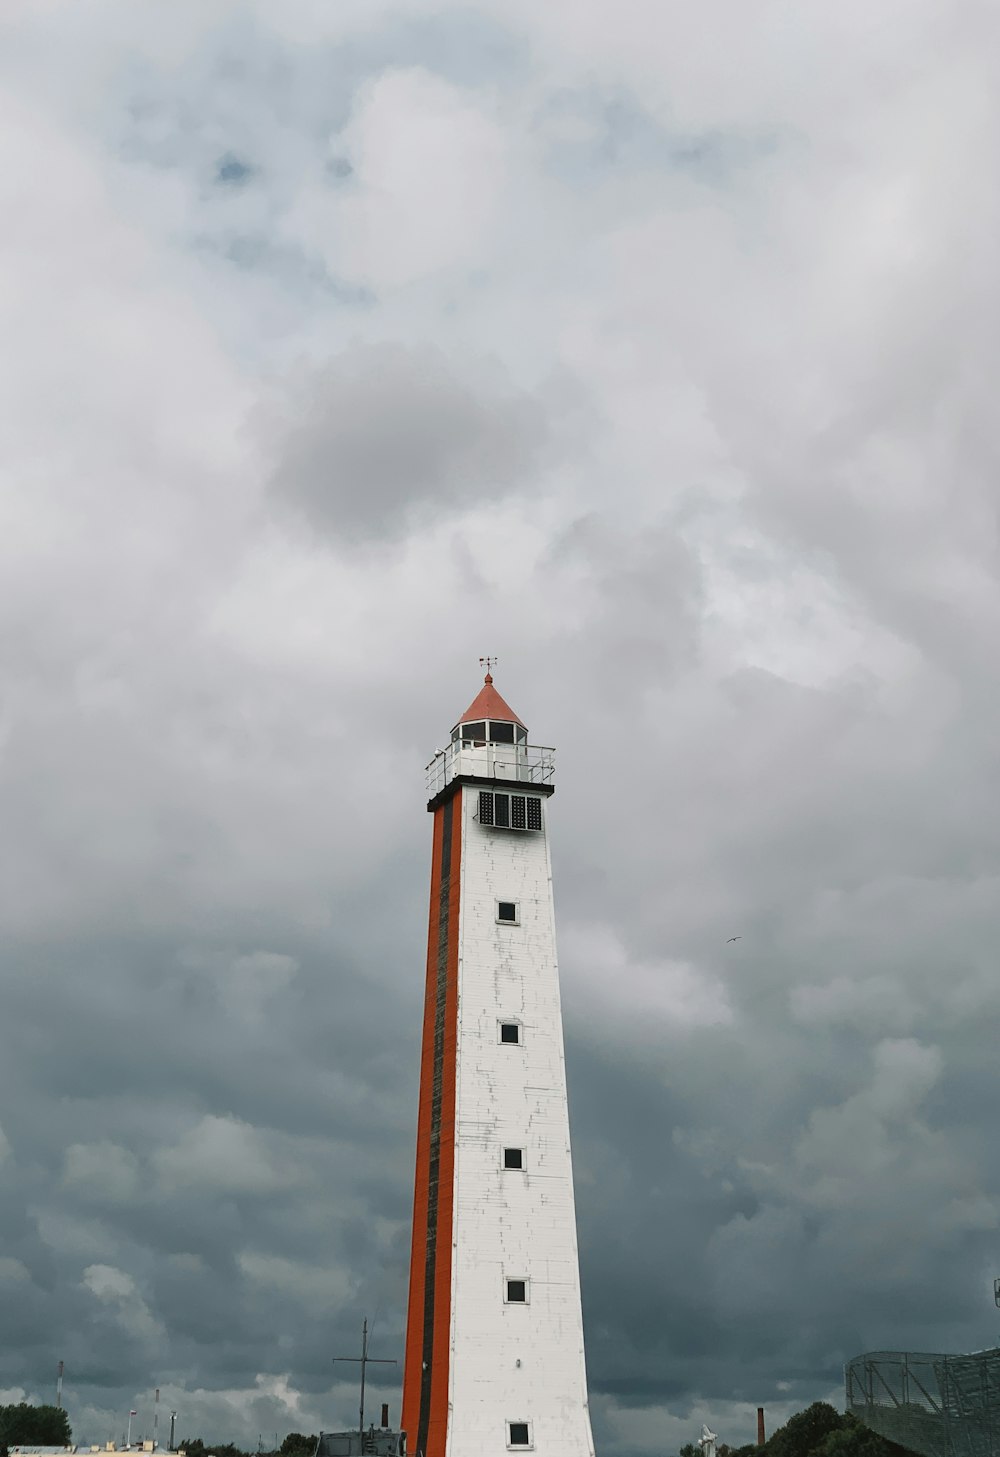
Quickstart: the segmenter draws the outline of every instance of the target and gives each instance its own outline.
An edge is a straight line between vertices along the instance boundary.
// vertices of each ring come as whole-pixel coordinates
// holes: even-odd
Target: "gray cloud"
[[[429,514],[531,491],[548,426],[540,402],[511,390],[504,380],[476,379],[477,371],[460,375],[439,351],[386,344],[346,351],[316,379],[296,390],[296,415],[286,427],[273,480],[276,493],[301,511],[315,527],[351,539],[398,538]]]
[[[377,1355],[402,1354],[428,856],[421,768],[475,688],[480,653],[500,653],[500,688],[560,761],[552,818],[591,1389],[601,1452],[636,1457],[691,1440],[705,1418],[729,1441],[750,1440],[758,1401],[770,1418],[837,1391],[844,1357],[873,1346],[973,1349],[991,1341],[1000,1184],[996,1170],[997,634],[995,314],[994,22],[977,6],[898,5],[880,27],[831,2],[788,20],[628,0],[608,26],[599,6],[480,1],[474,18],[399,18],[396,6],[295,4],[242,29],[222,4],[173,9],[168,35],[121,2],[67,26],[58,1],[14,7],[0,72],[0,175],[14,196],[0,250],[5,275],[0,603],[5,670],[0,697],[0,1384],[46,1398],[62,1358],[76,1434],[103,1443],[160,1386],[184,1433],[241,1441],[352,1421],[356,1388],[329,1359],[356,1349],[362,1316],[375,1317]],[[252,187],[205,185],[228,150],[256,166]],[[726,164],[701,166],[677,139],[716,136]],[[408,145],[435,136],[441,165],[415,169]],[[344,280],[369,292],[346,323]],[[397,1372],[371,1393],[399,1410]]]

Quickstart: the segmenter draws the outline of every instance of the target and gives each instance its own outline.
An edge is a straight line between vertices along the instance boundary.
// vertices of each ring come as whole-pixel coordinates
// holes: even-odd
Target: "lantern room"
[[[440,796],[459,783],[486,779],[498,782],[515,780],[545,787],[545,792],[552,792],[554,750],[529,744],[527,728],[494,687],[492,675],[487,671],[483,687],[452,729],[449,744],[436,753],[427,770],[429,808],[434,808]]]

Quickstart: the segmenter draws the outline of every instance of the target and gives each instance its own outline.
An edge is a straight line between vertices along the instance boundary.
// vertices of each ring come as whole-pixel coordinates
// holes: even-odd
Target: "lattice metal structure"
[[[964,1355],[899,1352],[872,1352],[854,1358],[845,1368],[847,1409],[880,1435],[925,1457],[1000,1457],[1000,1348]]]

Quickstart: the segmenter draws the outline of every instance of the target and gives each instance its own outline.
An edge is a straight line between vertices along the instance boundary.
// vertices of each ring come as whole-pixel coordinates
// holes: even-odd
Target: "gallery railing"
[[[555,750],[549,747],[521,744],[476,743],[469,741],[455,741],[437,752],[427,767],[427,791],[431,798],[442,791],[455,777],[467,776],[526,784],[545,785],[553,780]]]

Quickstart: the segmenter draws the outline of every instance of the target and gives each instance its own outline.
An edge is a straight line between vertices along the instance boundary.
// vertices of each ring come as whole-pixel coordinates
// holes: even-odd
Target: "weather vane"
[[[480,665],[485,667],[487,676],[490,676],[492,672],[492,667],[496,665],[497,661],[497,657],[493,656],[479,657]]]

